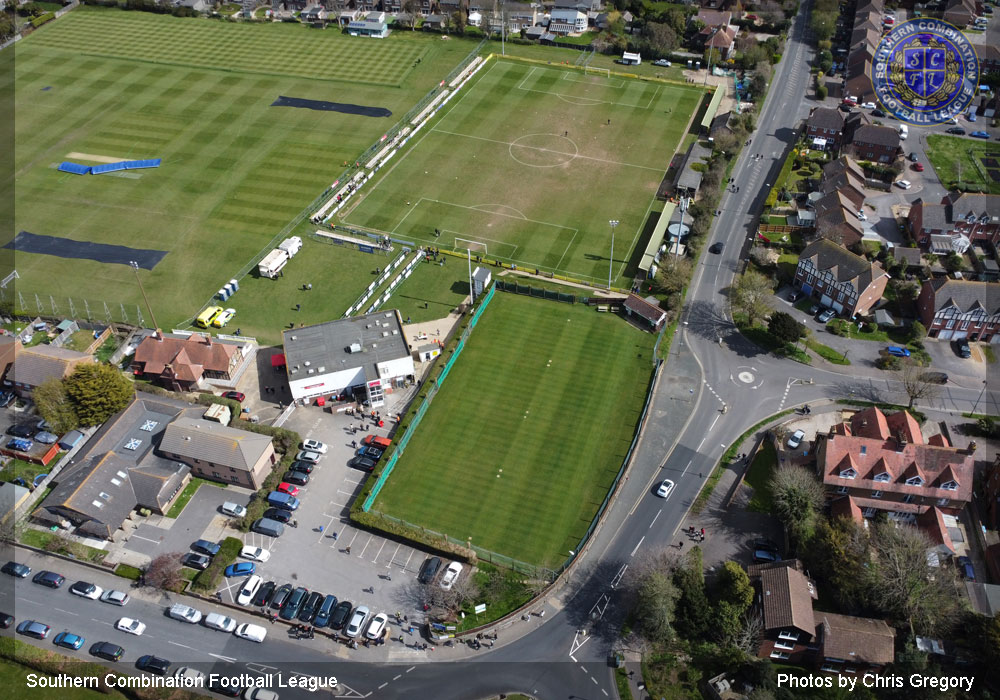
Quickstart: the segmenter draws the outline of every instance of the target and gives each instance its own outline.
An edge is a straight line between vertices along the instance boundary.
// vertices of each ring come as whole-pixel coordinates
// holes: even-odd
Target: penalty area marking
[[[586,77],[596,77],[608,81],[607,87],[619,89],[624,87],[625,83],[624,79],[613,79],[609,77],[601,75],[586,74]],[[570,82],[574,82],[584,84],[594,85],[594,83],[589,80],[582,80],[576,77],[575,73],[567,72],[563,74],[563,79]],[[618,84],[610,84],[612,80],[616,80]]]

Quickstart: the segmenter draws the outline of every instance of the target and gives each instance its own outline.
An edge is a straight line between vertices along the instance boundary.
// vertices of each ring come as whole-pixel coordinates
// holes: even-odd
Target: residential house
[[[539,20],[539,16],[537,6],[533,4],[519,3],[511,3],[507,5],[507,17],[508,27],[511,31],[516,32],[528,29],[536,25]]]
[[[189,335],[166,334],[159,330],[144,338],[136,349],[131,366],[135,375],[154,382],[174,391],[187,391],[215,384],[232,387],[246,369],[254,362],[255,346],[246,342],[219,341],[208,334],[193,333]]]
[[[812,110],[806,123],[806,133],[812,140],[813,147],[824,150],[838,151],[843,142],[844,120],[844,114],[837,108],[817,107]]]
[[[315,26],[325,26],[328,16],[327,10],[321,5],[314,5],[304,10],[300,15],[300,21],[307,24],[311,24]]]
[[[854,130],[848,150],[855,158],[885,164],[893,164],[901,154],[899,131],[891,127],[870,125],[863,125]]]
[[[544,5],[553,9],[574,9],[584,13],[592,12],[599,12],[602,8],[602,4],[601,0],[555,0],[551,1],[545,0]]]
[[[988,250],[986,243],[975,243],[967,251],[976,272],[976,278],[980,281],[988,281],[995,282],[1000,281],[1000,266],[997,261],[996,256]],[[969,278],[969,273],[966,273],[964,277]]]
[[[855,413],[850,420],[833,426],[828,435],[818,437],[816,446],[817,468],[830,500],[850,495],[865,517],[872,517],[879,511],[886,511],[895,519],[911,522],[933,506],[947,514],[957,514],[971,500],[973,485],[973,456],[971,452],[951,447],[944,435],[936,435],[925,442],[918,423],[908,412],[902,411],[886,416],[877,406]]]
[[[992,44],[976,44],[976,51],[979,61],[980,72],[983,74],[994,73],[1000,73],[1000,47]]]
[[[921,322],[926,326],[929,336],[945,340],[965,338],[969,340],[1000,344],[1000,283],[973,281],[944,278],[928,280],[924,282],[916,303]]]
[[[872,101],[875,95],[871,79],[872,57],[875,54],[866,48],[863,55],[858,52],[850,54],[853,59],[848,68],[843,88],[843,94],[854,98],[861,102]],[[858,59],[859,54],[862,58]]]
[[[585,13],[575,9],[553,9],[550,13],[550,21],[548,27],[549,32],[558,35],[565,35],[583,32],[587,30],[588,26],[588,18]]]
[[[852,204],[855,211],[861,211],[865,198],[865,181],[864,172],[853,159],[846,155],[828,163],[824,166],[819,190],[824,194],[836,191]]]
[[[780,662],[814,668],[824,672],[854,674],[877,673],[894,660],[895,631],[882,620],[848,616],[813,610],[813,602],[817,597],[815,584],[802,572],[798,559],[748,567],[748,574],[755,591],[754,606],[763,624],[758,656]]]
[[[923,249],[933,252],[949,252],[953,250],[964,254],[970,243],[984,242],[994,248],[1000,246],[1000,195],[961,193],[950,193],[938,204],[929,203],[919,199],[912,203],[908,217],[909,235]]]
[[[426,17],[422,26],[423,29],[438,30],[442,30],[446,28],[450,21],[450,17],[445,15],[437,14],[431,14]]]
[[[917,272],[923,267],[922,252],[920,249],[900,246],[894,246],[890,245],[890,255],[897,261],[903,263],[903,273],[913,273]]]
[[[862,240],[864,233],[864,227],[859,215],[859,209],[849,197],[837,190],[832,190],[815,202],[817,235],[845,247],[856,246]]]
[[[868,314],[874,305],[881,299],[889,278],[878,262],[869,261],[824,238],[820,238],[807,245],[800,255],[793,283],[797,287],[829,308],[846,317]]]
[[[213,9],[215,3],[204,0],[180,0],[177,6],[188,8],[199,13],[205,13]]]
[[[62,379],[73,373],[79,365],[95,362],[93,356],[64,348],[44,344],[18,349],[12,370],[7,377],[12,380],[13,389],[20,397],[29,397],[34,388],[51,378]]]
[[[721,11],[709,9],[701,9],[690,21],[700,21],[705,27],[726,26],[730,25],[732,21],[732,13],[728,11]]]
[[[32,520],[40,524],[68,529],[81,536],[111,540],[137,509],[144,508],[161,515],[167,511],[190,479],[190,469],[185,464],[158,456],[155,451],[168,424],[190,406],[186,403],[158,397],[137,397],[123,410],[107,420],[75,455],[74,460],[60,471],[52,482],[52,490],[32,516]]]
[[[946,4],[942,17],[945,21],[961,29],[970,25],[979,14],[976,0],[949,0]]]
[[[738,33],[738,28],[733,26],[724,26],[710,29],[708,34],[705,38],[704,44],[705,50],[710,48],[718,50],[722,59],[729,59],[735,48],[735,39]],[[704,29],[702,34],[705,35]]]
[[[233,483],[255,490],[259,488],[277,461],[271,437],[221,425],[217,423],[196,418],[181,416],[167,425],[159,445],[159,452],[166,457],[190,465],[193,475],[226,483]]]

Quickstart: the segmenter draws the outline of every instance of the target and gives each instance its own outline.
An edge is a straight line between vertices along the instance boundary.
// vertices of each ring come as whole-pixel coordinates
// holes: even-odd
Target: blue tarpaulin
[[[67,161],[65,161],[59,165],[58,170],[64,172],[81,175],[89,174],[91,171],[91,167]]]
[[[133,169],[152,168],[159,167],[161,163],[161,159],[157,158],[158,159],[133,160],[124,162],[125,167],[130,170]]]
[[[114,163],[108,163],[91,167],[91,174],[100,174],[125,170],[126,168],[125,162],[116,162]]]

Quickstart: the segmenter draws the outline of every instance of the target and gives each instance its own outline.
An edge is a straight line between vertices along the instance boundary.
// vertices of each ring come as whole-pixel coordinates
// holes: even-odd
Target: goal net
[[[488,249],[487,244],[476,240],[458,237],[456,235],[455,240],[455,250],[468,250],[477,255],[488,255]]]
[[[597,67],[586,66],[584,70],[585,70],[585,74],[592,75],[599,75],[603,77],[610,78],[610,69]]]

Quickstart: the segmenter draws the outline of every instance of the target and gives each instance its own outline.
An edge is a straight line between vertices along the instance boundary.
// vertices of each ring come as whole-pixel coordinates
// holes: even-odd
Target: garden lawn
[[[978,155],[996,158],[1000,155],[1000,144],[965,137],[937,134],[927,135],[927,151],[928,157],[939,179],[949,188],[959,181],[959,171],[963,183],[982,186],[989,193],[1000,194],[1000,183],[988,177],[984,177],[982,163],[978,161]],[[999,176],[1000,170],[995,171]]]
[[[777,458],[775,448],[770,441],[765,440],[756,454],[744,479],[745,483],[753,489],[753,493],[747,508],[751,511],[769,513],[772,508],[772,495],[769,484],[770,479],[777,465]]]
[[[373,506],[375,510],[482,548],[531,564],[555,569],[578,547],[622,463],[636,429],[652,373],[655,336],[638,331],[616,316],[597,313],[591,308],[497,292]]]

